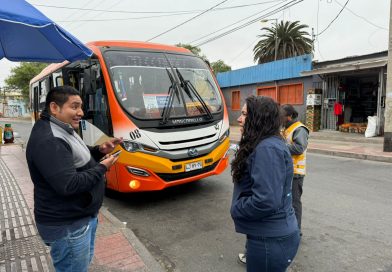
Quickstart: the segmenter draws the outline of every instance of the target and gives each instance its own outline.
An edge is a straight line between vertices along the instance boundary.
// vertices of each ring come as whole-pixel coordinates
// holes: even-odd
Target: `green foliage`
[[[231,66],[225,64],[223,60],[219,60],[211,63],[211,67],[215,75],[218,73],[229,71],[231,71]]]
[[[300,24],[299,21],[291,22],[287,21],[285,22],[281,21],[280,23],[270,28],[267,27],[260,29],[266,32],[265,34],[257,36],[261,38],[261,39],[256,45],[253,50],[254,52],[254,61],[259,64],[267,62],[274,61],[275,57],[275,48],[277,48],[277,60],[298,56],[300,55],[312,53],[312,41],[308,32],[302,29],[309,27],[306,25]]]
[[[21,90],[24,97],[28,99],[29,93],[29,83],[31,79],[35,77],[39,73],[40,73],[47,64],[42,63],[24,62],[18,66],[11,69],[11,73],[9,77],[5,79],[6,88],[13,89]]]
[[[177,43],[179,44],[175,44],[175,46],[180,47],[186,48],[186,49],[190,50],[193,54],[202,58],[203,60],[208,61],[207,57],[203,54],[202,53],[200,48],[196,46],[192,46],[191,44],[187,44]]]
[[[229,65],[225,64],[223,60],[220,60],[213,62],[210,64],[207,58],[204,54],[202,54],[201,50],[199,47],[190,45],[191,44],[185,44],[179,43],[174,46],[185,48],[189,50],[194,54],[200,57],[205,61],[211,66],[211,68],[215,74],[222,72],[231,71],[231,67]]]

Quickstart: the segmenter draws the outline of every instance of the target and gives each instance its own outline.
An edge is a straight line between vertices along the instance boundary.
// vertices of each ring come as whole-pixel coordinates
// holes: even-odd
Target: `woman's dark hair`
[[[246,165],[246,161],[248,157],[253,151],[259,142],[271,136],[280,136],[281,121],[280,114],[280,109],[277,103],[272,98],[261,96],[250,96],[246,98],[247,114],[243,128],[243,132],[239,144],[239,148],[232,163],[232,170],[233,182],[240,181],[242,172]]]
[[[55,87],[50,90],[46,97],[45,107],[45,111],[50,112],[50,102],[54,102],[61,107],[68,101],[69,96],[77,95],[81,96],[78,90],[70,86],[58,86],[60,87]]]
[[[282,115],[286,117],[289,116],[293,119],[296,119],[298,117],[298,113],[293,106],[289,104],[286,104],[281,106],[282,111]]]

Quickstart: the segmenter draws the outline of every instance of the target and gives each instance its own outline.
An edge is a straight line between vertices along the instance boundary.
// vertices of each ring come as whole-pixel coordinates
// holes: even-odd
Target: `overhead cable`
[[[235,22],[217,30],[210,33],[202,36],[196,39],[189,42],[189,44],[194,44],[194,43],[212,35],[230,27],[235,25],[248,19],[258,15],[262,12],[264,12],[274,7],[279,5],[280,3],[271,6],[267,8],[257,12],[253,14]],[[286,2],[290,0],[285,0]]]
[[[375,24],[367,19],[366,18],[366,17],[356,14],[356,13],[347,7],[346,8],[347,12],[348,11],[357,17],[363,20],[371,25],[373,25],[373,26],[378,28],[381,29],[388,31],[388,28],[383,27]],[[343,5],[336,0],[334,1],[339,5],[343,7]]]
[[[345,4],[344,4],[342,8],[336,16],[328,25],[325,29],[320,32],[321,33],[316,34],[316,36],[319,36],[325,32],[332,24],[340,15],[347,5],[350,0],[347,0]]]
[[[53,8],[60,9],[79,10],[92,11],[110,13],[116,13],[137,14],[167,14],[188,13],[195,13],[203,11],[204,10],[194,10],[172,11],[132,11],[116,10],[98,9],[84,8],[61,6],[48,5],[38,4],[32,4],[35,6],[40,7]],[[285,0],[272,0],[270,1],[266,1],[250,4],[232,6],[217,8],[212,9],[216,11],[220,10],[233,9],[253,6],[262,5],[274,2],[281,2]]]
[[[208,39],[197,44],[195,46],[199,47],[200,46],[218,39],[234,32],[252,24],[257,22],[262,19],[268,18],[268,17],[286,9],[295,5],[305,0],[293,0],[288,3],[276,9],[256,18],[249,21],[237,27],[231,29],[227,31]]]
[[[148,42],[161,36],[183,25],[195,19],[208,12],[214,8],[228,1],[229,0],[225,0],[221,2],[206,10],[179,24],[157,35],[145,41],[147,41]]]

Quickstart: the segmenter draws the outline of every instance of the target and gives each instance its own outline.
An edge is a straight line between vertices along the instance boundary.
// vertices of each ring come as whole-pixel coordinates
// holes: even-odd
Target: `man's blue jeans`
[[[55,268],[56,272],[87,272],[89,265],[92,260],[94,253],[94,247],[96,230],[98,222],[96,216],[90,220],[88,224],[73,232],[68,233],[68,235],[62,239],[51,241],[43,241],[52,248],[50,252],[53,264]]]

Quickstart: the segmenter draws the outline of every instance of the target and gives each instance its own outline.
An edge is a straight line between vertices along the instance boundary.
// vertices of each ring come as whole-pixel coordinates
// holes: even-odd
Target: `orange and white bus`
[[[228,165],[229,129],[228,115],[222,94],[208,65],[200,58],[194,55],[187,49],[164,45],[141,42],[109,41],[99,41],[86,44],[94,53],[91,59],[69,63],[51,64],[30,81],[30,99],[33,112],[33,122],[37,119],[44,106],[46,95],[50,88],[63,85],[72,85],[80,91],[83,102],[84,115],[79,132],[86,144],[91,145],[99,144],[111,137],[123,137],[125,142],[115,150],[123,150],[116,164],[106,175],[107,188],[121,192],[129,192],[159,190],[172,186],[194,181],[223,172]]]

